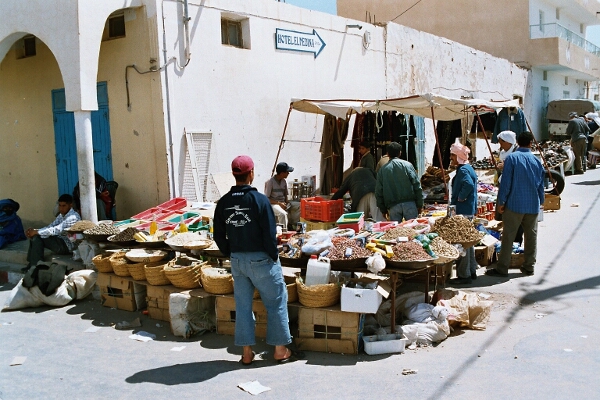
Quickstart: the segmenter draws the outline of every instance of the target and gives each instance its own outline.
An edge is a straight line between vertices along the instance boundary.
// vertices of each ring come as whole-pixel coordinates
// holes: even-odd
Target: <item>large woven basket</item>
[[[216,294],[228,294],[233,293],[234,289],[232,275],[223,268],[215,268],[209,264],[201,266],[201,280],[202,286],[207,293]]]
[[[152,265],[148,263],[144,265],[144,270],[146,279],[149,284],[157,286],[164,285],[169,285],[170,281],[167,277],[164,271],[164,267],[168,264],[166,262],[160,263],[156,262],[157,265]]]
[[[160,262],[149,262],[131,263],[125,264],[132,278],[139,281],[146,280],[145,266],[150,266],[163,265],[166,263],[158,261]]]
[[[341,287],[336,283],[325,284],[306,286],[301,278],[297,275],[296,280],[296,287],[299,300],[300,303],[305,306],[314,308],[331,306],[337,304],[340,300]]]
[[[126,252],[115,252],[110,258],[110,260],[113,271],[116,275],[124,277],[131,276],[129,271],[127,267],[128,260],[125,256]]]
[[[194,261],[186,257],[178,257],[178,258],[170,261],[164,268],[165,274],[173,286],[184,289],[192,289],[201,287],[200,280],[201,267],[206,264],[206,262],[202,263],[198,261]]]
[[[284,280],[286,284],[288,295],[288,303],[293,303],[298,301],[298,294],[296,280],[295,276],[284,276]],[[260,294],[256,288],[253,295],[253,299],[260,299]]]
[[[92,261],[98,272],[107,273],[111,273],[114,271],[113,270],[110,259],[111,254],[99,254],[92,258]]]

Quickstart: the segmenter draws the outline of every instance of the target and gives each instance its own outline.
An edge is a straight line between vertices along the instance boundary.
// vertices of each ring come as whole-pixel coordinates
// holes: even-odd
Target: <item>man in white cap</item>
[[[584,157],[587,149],[587,137],[589,134],[589,127],[583,118],[578,117],[577,112],[570,112],[569,115],[570,120],[567,127],[566,134],[570,136],[570,141],[575,157],[574,165],[575,167],[575,174],[582,174],[584,173],[587,162]]]
[[[500,151],[499,155],[500,161],[497,165],[498,171],[501,175],[504,165],[504,161],[509,154],[510,154],[518,147],[516,143],[516,134],[511,131],[503,131],[498,134],[498,142],[500,146]],[[501,178],[499,177],[499,183]]]

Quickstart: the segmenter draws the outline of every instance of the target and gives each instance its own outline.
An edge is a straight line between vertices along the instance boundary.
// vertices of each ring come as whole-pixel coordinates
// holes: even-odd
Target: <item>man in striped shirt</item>
[[[541,205],[545,200],[544,183],[545,171],[539,159],[532,153],[530,148],[533,137],[532,132],[521,132],[516,139],[520,147],[506,157],[496,205],[498,213],[502,214],[503,228],[501,247],[499,259],[495,268],[486,270],[486,275],[507,277],[512,251],[512,245],[520,225],[524,228],[524,253],[525,259],[520,271],[526,275],[533,275],[537,250],[537,220]]]
[[[59,214],[51,224],[39,229],[28,228],[25,232],[26,236],[30,239],[27,257],[28,265],[22,270],[26,271],[31,267],[36,265],[39,261],[43,260],[44,248],[49,248],[54,254],[70,254],[73,250],[74,246],[67,236],[66,229],[72,226],[81,219],[80,215],[72,208],[73,204],[73,197],[68,194],[63,194],[58,198]]]

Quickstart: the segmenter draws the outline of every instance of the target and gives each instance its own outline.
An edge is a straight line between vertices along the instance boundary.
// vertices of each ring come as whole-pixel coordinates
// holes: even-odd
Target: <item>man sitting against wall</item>
[[[73,197],[68,194],[64,194],[59,197],[58,202],[59,213],[55,220],[50,224],[42,228],[38,229],[29,228],[25,231],[25,235],[29,238],[29,247],[27,257],[28,264],[23,270],[24,273],[31,267],[35,266],[39,261],[43,260],[45,247],[49,249],[56,254],[70,254],[73,250],[73,244],[67,236],[66,229],[72,226],[81,219],[80,215],[73,209]]]

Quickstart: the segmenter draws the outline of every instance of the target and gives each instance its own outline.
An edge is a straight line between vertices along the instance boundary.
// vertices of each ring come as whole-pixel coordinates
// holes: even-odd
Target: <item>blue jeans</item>
[[[276,262],[265,252],[241,252],[230,254],[231,270],[234,281],[234,295],[236,306],[235,339],[235,346],[251,346],[255,344],[255,319],[252,310],[253,295],[255,287],[258,291],[267,311],[267,344],[275,346],[288,344],[292,342],[289,327],[289,322],[287,306],[288,295],[279,258]]]
[[[389,220],[394,221],[402,222],[404,217],[405,221],[406,220],[414,219],[418,217],[418,210],[415,201],[409,201],[407,202],[399,203],[393,206],[389,210]]]
[[[462,278],[470,278],[472,274],[476,274],[477,264],[474,246],[472,246],[466,249],[465,248],[466,254],[464,257],[459,257],[457,261],[456,269],[457,273],[457,277]]]

